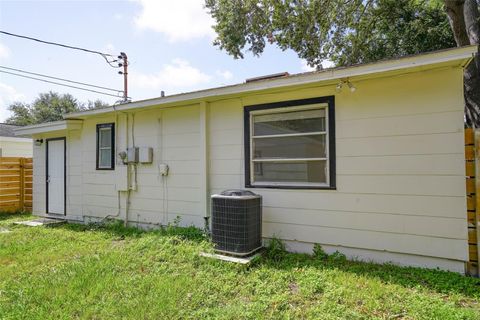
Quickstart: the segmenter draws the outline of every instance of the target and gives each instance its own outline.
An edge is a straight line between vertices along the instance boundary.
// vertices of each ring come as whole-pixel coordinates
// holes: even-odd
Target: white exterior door
[[[57,139],[47,140],[47,209],[47,213],[65,215],[65,138]]]

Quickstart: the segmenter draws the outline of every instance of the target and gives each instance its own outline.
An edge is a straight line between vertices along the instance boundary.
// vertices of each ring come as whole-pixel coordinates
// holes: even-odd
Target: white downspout
[[[137,190],[137,163],[127,163],[128,184],[127,199],[124,225],[128,227],[129,215],[129,211],[131,203],[131,194],[132,190]],[[135,148],[135,137],[134,133],[135,123],[135,114],[132,112],[131,127],[132,148]],[[128,125],[128,121],[129,113],[126,113],[127,121],[126,129],[127,148],[128,150],[128,130],[129,126]]]

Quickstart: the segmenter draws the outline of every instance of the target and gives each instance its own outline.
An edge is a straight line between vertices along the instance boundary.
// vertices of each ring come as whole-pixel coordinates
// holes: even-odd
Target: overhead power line
[[[123,75],[124,81],[124,91],[118,91],[113,89],[86,84],[73,81],[39,74],[31,73],[27,71],[19,70],[13,70],[17,72],[23,72],[25,73],[68,82],[95,87],[105,90],[109,90],[123,93],[123,102],[126,103],[132,100],[128,95],[128,66],[129,64],[127,56],[123,51],[120,55],[116,56],[98,51],[64,44],[55,42],[47,41],[27,36],[0,30],[0,34],[16,37],[29,40],[70,49],[83,51],[84,52],[100,55],[112,68],[123,68],[123,71],[118,71],[119,74]],[[114,96],[115,95],[103,93],[98,91],[85,89],[73,86],[62,84],[55,82],[17,74],[10,72],[0,70],[0,72],[6,73],[32,79],[51,83],[93,92]]]
[[[38,73],[31,72],[19,69],[12,68],[3,66],[0,65],[0,68],[12,71],[20,72],[23,73],[42,77],[51,79],[58,80],[71,83],[78,84],[95,88],[102,89],[119,93],[123,93],[123,91],[121,90],[105,87],[86,83],[55,77],[46,75]]]
[[[70,85],[61,83],[33,77],[16,73],[11,72],[2,70],[0,70],[0,73],[3,73],[17,76],[30,79],[44,82],[53,84],[72,88],[85,91],[106,95],[119,98],[121,96],[108,93],[90,89]],[[117,91],[120,93],[123,91]]]
[[[79,47],[63,44],[55,42],[47,41],[36,38],[31,37],[12,33],[6,31],[0,30],[0,33],[6,35],[20,38],[34,41],[46,44],[58,46],[70,49],[78,50],[90,53],[97,54],[103,57],[108,64],[112,67],[117,68],[122,67],[118,65],[116,65],[112,64],[116,62],[117,62],[116,56],[110,55],[112,54],[103,53],[99,51],[87,49]],[[108,57],[113,58],[113,60],[109,60]]]

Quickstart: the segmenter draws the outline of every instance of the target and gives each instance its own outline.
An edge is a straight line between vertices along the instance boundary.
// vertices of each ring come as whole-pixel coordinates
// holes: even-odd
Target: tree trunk
[[[453,34],[458,47],[469,45],[480,45],[480,15],[477,2],[476,0],[445,0],[445,6]],[[464,75],[465,118],[465,125],[468,127],[480,128],[480,60],[479,51],[473,60],[465,70]]]
[[[445,0],[445,6],[448,17],[453,34],[458,47],[464,46],[470,44],[468,37],[466,33],[466,29],[464,15],[464,10],[465,0]]]

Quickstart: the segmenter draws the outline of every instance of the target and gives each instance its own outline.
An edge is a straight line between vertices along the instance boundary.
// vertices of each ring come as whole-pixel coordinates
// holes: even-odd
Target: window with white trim
[[[335,187],[335,176],[334,119],[333,97],[325,97],[245,107],[246,145],[245,154],[249,156],[246,160],[246,187],[252,187],[319,188],[327,188],[331,189]]]
[[[97,124],[97,155],[96,160],[97,170],[114,170],[114,140],[114,123],[107,123],[105,124]]]

